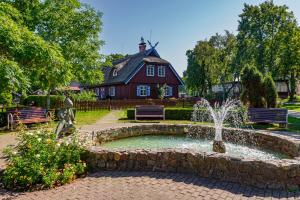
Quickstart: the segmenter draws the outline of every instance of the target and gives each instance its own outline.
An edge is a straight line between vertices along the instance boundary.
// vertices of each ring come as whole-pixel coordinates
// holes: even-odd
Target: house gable
[[[171,65],[172,64],[156,64],[144,62],[140,67],[132,77],[132,78],[127,81],[126,84],[133,83],[139,83],[158,84],[164,84],[164,83],[172,85],[183,85],[183,83],[182,81],[176,72]],[[149,65],[153,65],[154,67],[154,76],[147,76],[147,66]],[[165,76],[162,77],[158,76],[158,66],[165,66]]]

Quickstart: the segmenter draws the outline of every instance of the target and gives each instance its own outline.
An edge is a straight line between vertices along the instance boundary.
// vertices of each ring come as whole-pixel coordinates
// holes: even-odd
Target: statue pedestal
[[[225,153],[226,152],[226,148],[223,141],[218,141],[214,140],[213,145],[213,151],[216,152],[221,153]]]

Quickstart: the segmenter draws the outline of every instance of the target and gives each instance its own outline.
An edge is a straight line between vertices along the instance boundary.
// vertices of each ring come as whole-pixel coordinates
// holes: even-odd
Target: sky
[[[162,58],[168,60],[173,66],[181,77],[183,72],[187,67],[186,51],[193,48],[199,40],[207,39],[216,33],[224,33],[224,29],[234,33],[238,32],[237,31],[239,16],[242,12],[244,3],[256,5],[263,2],[263,0],[80,0],[81,2],[89,4],[97,10],[103,13],[102,22],[103,20],[103,29],[99,37],[106,42],[100,51],[103,54],[107,55],[112,53],[133,54],[138,52],[138,45],[142,36],[147,40],[151,40],[152,44],[159,43],[156,49]],[[299,23],[300,19],[300,0],[274,0],[274,4],[287,5],[294,14]]]

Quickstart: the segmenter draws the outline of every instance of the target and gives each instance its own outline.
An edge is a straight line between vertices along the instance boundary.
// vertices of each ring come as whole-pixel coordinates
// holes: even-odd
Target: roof
[[[137,53],[137,54],[127,56],[124,58],[114,62],[112,67],[103,67],[102,72],[103,70],[104,76],[104,81],[102,85],[123,84],[127,84],[128,82],[136,73],[142,66],[145,62],[148,63],[156,64],[169,65],[171,66],[169,62],[165,60],[160,58],[159,54],[157,52],[154,48],[152,48],[145,51]],[[181,82],[183,82],[182,81],[174,69],[172,69]],[[117,76],[113,76],[113,73],[115,69],[117,73]]]
[[[160,57],[159,56],[155,49],[150,49],[143,52],[140,52],[136,54],[127,56],[124,58],[113,63],[113,67],[103,67],[104,79],[104,85],[114,84],[125,83],[134,72],[139,68],[142,63],[144,63],[143,59],[149,56],[154,57],[155,55],[158,59]],[[113,71],[117,69],[117,76],[113,76]]]
[[[149,57],[146,57],[142,60],[148,63],[159,64],[170,64],[169,62],[163,59],[157,57],[151,56],[147,56]]]

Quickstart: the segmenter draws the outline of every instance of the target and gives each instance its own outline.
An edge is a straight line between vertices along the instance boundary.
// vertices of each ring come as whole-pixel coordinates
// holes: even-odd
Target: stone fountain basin
[[[249,130],[225,128],[223,131],[223,139],[228,142],[251,146],[270,150],[288,155],[292,159],[270,160],[246,159],[242,157],[235,157],[219,153],[215,153],[197,152],[191,149],[167,149],[153,150],[139,149],[135,150],[117,149],[107,149],[97,146],[90,148],[86,155],[86,161],[93,171],[101,170],[152,171],[175,172],[193,173],[203,177],[210,177],[222,180],[237,182],[259,187],[262,188],[274,188],[297,189],[300,185],[300,161],[298,160],[300,143],[294,138],[273,133]],[[209,139],[213,139],[214,135],[214,128],[209,126],[170,125],[144,125],[99,131],[95,133],[93,139],[95,143],[101,143],[113,140],[135,136],[148,135],[185,135],[189,133],[192,136]]]

